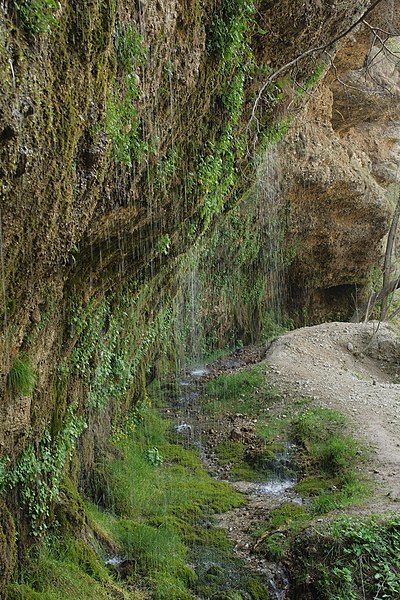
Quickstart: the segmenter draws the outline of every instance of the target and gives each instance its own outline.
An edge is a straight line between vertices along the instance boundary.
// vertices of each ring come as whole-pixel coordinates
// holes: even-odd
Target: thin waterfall
[[[260,162],[257,172],[257,177],[255,186],[260,224],[262,228],[261,234],[263,241],[262,258],[261,263],[264,267],[265,281],[265,291],[267,299],[267,307],[273,322],[282,323],[286,298],[285,267],[285,255],[284,242],[286,227],[285,205],[282,196],[282,179],[279,161],[279,149],[276,145],[269,148],[265,156]]]

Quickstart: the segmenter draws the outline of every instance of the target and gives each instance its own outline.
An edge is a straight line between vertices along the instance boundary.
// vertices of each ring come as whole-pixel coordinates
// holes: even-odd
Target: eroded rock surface
[[[295,256],[289,271],[292,300],[295,306],[308,308],[307,318],[316,321],[336,318],[350,315],[356,302],[362,297],[370,269],[379,262],[396,192],[400,183],[400,95],[399,38],[399,11],[387,2],[368,17],[367,25],[351,35],[341,47],[335,58],[329,54],[327,60],[332,65],[329,74],[311,95],[306,109],[295,122],[280,151],[280,166],[290,177],[284,178],[281,194],[289,209],[289,243]],[[371,39],[371,30],[375,27],[378,38]],[[385,31],[393,33],[392,37],[386,36]]]

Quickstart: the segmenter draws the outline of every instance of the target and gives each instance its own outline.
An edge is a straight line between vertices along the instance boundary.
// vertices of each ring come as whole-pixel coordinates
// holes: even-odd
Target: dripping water
[[[282,323],[286,296],[284,239],[285,233],[285,221],[284,206],[282,198],[282,189],[283,185],[279,157],[279,150],[273,145],[260,162],[257,172],[255,191],[258,199],[259,213],[259,221],[262,225],[264,242],[263,247],[263,262],[265,273],[265,285],[268,302],[268,308],[272,321],[276,323]]]

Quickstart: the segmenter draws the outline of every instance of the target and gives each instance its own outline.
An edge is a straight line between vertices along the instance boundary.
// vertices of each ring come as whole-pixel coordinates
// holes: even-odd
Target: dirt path
[[[266,362],[269,366],[271,380],[284,395],[284,403],[293,398],[311,397],[317,405],[335,408],[348,415],[356,436],[364,440],[373,450],[368,469],[378,483],[376,494],[366,510],[377,512],[396,511],[400,506],[400,384],[395,382],[400,380],[400,340],[391,328],[382,324],[376,333],[377,324],[330,323],[311,327],[302,328],[288,333],[273,342],[267,352]]]

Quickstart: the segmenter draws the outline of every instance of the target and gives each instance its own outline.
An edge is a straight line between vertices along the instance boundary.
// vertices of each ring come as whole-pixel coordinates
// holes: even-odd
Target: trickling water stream
[[[274,600],[284,600],[289,598],[289,577],[283,565],[266,560],[257,550],[251,531],[259,522],[267,517],[268,512],[278,507],[284,502],[302,504],[302,499],[292,490],[297,481],[294,467],[296,447],[288,441],[276,455],[273,462],[273,476],[266,481],[230,481],[231,486],[246,496],[245,505],[216,516],[214,521],[203,525],[207,527],[217,527],[225,530],[228,536],[234,543],[234,553],[242,562],[242,568],[246,571],[257,573],[268,589],[270,598]],[[208,444],[204,428],[212,432],[217,423],[211,420],[203,413],[202,406],[205,386],[212,373],[212,369],[199,364],[186,373],[184,377],[179,379],[177,395],[173,402],[172,414],[175,419],[174,429],[182,438],[184,444],[193,445],[198,448],[203,462],[209,472],[218,479],[226,479],[230,474],[221,468],[215,455]],[[222,559],[214,556],[208,556],[206,548],[202,550],[197,548],[193,562],[197,573],[202,577],[222,572],[231,586],[234,575],[230,566],[224,563]],[[235,361],[231,358],[227,358],[230,369]],[[200,600],[205,600],[204,596],[199,596]],[[248,598],[245,591],[243,597]]]

